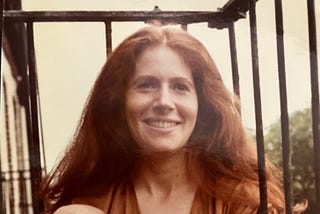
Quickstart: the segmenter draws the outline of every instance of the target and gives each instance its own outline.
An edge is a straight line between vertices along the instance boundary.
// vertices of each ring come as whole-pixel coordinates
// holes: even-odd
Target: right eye
[[[159,88],[159,80],[156,78],[152,76],[141,76],[143,77],[138,77],[133,83],[132,87],[133,87],[137,90],[141,92],[146,92],[153,91],[158,88]]]
[[[154,89],[156,87],[154,83],[151,81],[145,81],[147,82],[143,82],[139,84],[138,83],[138,88],[141,89]]]

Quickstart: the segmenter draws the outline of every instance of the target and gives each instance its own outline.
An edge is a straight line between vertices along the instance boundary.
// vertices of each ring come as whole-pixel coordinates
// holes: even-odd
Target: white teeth
[[[150,122],[147,124],[153,127],[162,128],[167,128],[171,127],[176,126],[177,123],[176,122],[162,121],[152,121],[154,122]]]

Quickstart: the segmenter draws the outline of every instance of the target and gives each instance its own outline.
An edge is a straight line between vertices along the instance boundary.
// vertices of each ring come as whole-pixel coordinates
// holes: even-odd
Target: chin
[[[163,148],[163,147],[161,148],[157,147],[159,148],[154,148],[142,149],[143,153],[143,154],[147,155],[156,156],[166,156],[176,154],[185,151],[185,149],[184,147],[174,148],[169,148],[167,147]]]

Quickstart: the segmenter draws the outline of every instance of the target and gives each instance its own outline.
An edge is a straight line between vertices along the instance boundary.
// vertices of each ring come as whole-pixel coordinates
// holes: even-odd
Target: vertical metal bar
[[[280,95],[281,117],[281,124],[282,146],[282,155],[284,184],[285,198],[286,214],[292,214],[293,197],[292,184],[291,161],[291,155],[292,157],[291,149],[291,145],[289,135],[289,124],[288,113],[287,100],[286,77],[285,61],[284,50],[283,25],[282,0],[275,0],[275,14],[276,22],[277,44],[277,51],[278,69],[279,85]]]
[[[265,167],[264,144],[263,127],[261,102],[260,87],[259,69],[258,50],[257,33],[256,26],[256,0],[249,0],[249,7],[250,31],[251,43],[252,65],[253,78],[254,92],[255,110],[256,122],[256,135],[257,141],[258,163],[258,168],[259,172],[258,174],[259,178],[260,198],[260,212],[258,213],[264,214],[268,214],[267,201],[267,193],[266,176]]]
[[[320,210],[320,118],[319,114],[320,109],[319,102],[319,79],[318,75],[317,46],[316,20],[315,15],[315,7],[314,0],[307,0],[308,16],[309,43],[310,59],[310,68],[311,84],[312,106],[312,123],[313,131],[314,153],[314,165],[315,179],[316,209],[314,210]]]
[[[35,61],[34,41],[33,30],[33,22],[27,22],[28,56],[29,85],[30,93],[30,107],[31,119],[32,131],[32,140],[28,142],[29,154],[30,169],[31,179],[32,201],[33,205],[33,212],[36,214],[40,213],[43,209],[43,204],[37,196],[37,194],[42,175],[41,172],[41,164],[39,136],[38,114],[37,93],[37,81]]]
[[[186,24],[182,24],[181,27],[181,29],[187,32],[188,30],[188,25]]]
[[[33,157],[30,155],[32,150],[31,146],[33,141],[32,124],[32,117],[30,107],[30,98],[29,100],[30,93],[29,78],[27,72],[27,68],[26,71],[23,73],[21,74],[23,75],[22,82],[20,83],[24,90],[22,90],[23,95],[22,98],[24,100],[20,101],[22,102],[25,109],[25,113],[26,127],[27,135],[28,149],[29,159]],[[30,180],[31,185],[33,185],[31,182]],[[31,190],[32,192],[32,188],[31,186]],[[31,162],[30,159],[29,162]]]
[[[0,27],[0,84],[3,84],[2,83],[2,50],[2,42],[3,24],[3,16],[4,4],[4,0],[0,0],[0,14],[1,18]],[[1,157],[1,151],[0,154],[0,213],[6,213],[5,208],[4,196],[3,185],[4,181],[1,164],[2,164]],[[0,113],[1,111],[1,98],[0,100]],[[1,85],[0,86],[0,97],[1,95]]]
[[[3,28],[4,23],[3,18],[3,12],[4,8],[5,0],[0,0],[0,16],[1,20],[0,25],[0,50],[2,50],[2,44]],[[0,83],[2,83],[2,51],[0,51]],[[1,192],[0,193],[2,193],[2,189],[2,187],[0,187]],[[0,96],[1,94],[1,86],[0,88]],[[0,105],[1,103],[1,98],[0,100]],[[2,194],[1,195],[0,197],[2,197]],[[1,104],[0,107],[1,109]]]
[[[106,21],[105,24],[105,28],[106,40],[106,44],[107,58],[109,58],[112,51],[112,28],[111,23],[110,21]]]
[[[240,98],[240,94],[239,79],[238,63],[237,54],[236,44],[235,35],[234,24],[235,23],[231,22],[228,27],[229,37],[229,41],[231,60],[232,71],[233,89],[235,94]]]

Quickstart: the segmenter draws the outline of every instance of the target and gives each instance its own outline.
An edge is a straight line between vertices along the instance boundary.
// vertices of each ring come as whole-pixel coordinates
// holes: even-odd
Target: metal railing
[[[4,10],[1,24],[2,28],[14,23],[26,24],[28,67],[27,73],[23,75],[26,89],[27,102],[25,106],[26,110],[26,121],[28,134],[29,158],[32,199],[32,204],[34,213],[39,213],[43,209],[43,205],[36,196],[37,189],[41,178],[40,141],[39,127],[38,90],[36,64],[34,50],[34,45],[33,24],[36,22],[103,22],[105,26],[106,48],[107,56],[112,52],[112,31],[111,27],[112,22],[145,22],[156,20],[166,23],[174,23],[182,25],[185,29],[188,24],[194,23],[207,22],[209,27],[228,30],[229,38],[234,93],[240,96],[240,92],[238,66],[236,42],[235,38],[234,23],[240,18],[245,18],[245,13],[249,10],[250,31],[251,45],[252,73],[254,92],[256,127],[260,189],[261,213],[267,213],[267,191],[265,167],[264,142],[259,71],[258,40],[256,14],[256,0],[231,0],[220,10],[215,12],[181,11],[161,11],[157,10],[149,11],[113,11],[107,12],[99,11],[36,11],[28,12],[24,11]],[[280,97],[283,168],[286,209],[286,213],[292,213],[293,198],[292,191],[291,158],[291,145],[289,135],[289,125],[287,101],[286,72],[284,50],[282,0],[275,0],[275,7],[276,21],[278,69]],[[317,210],[320,210],[320,145],[319,92],[319,88],[315,15],[315,9],[314,0],[307,0],[308,4],[309,41],[310,53],[310,64],[312,104],[313,131],[316,197]],[[4,202],[3,194],[0,194],[0,200]],[[0,193],[4,191],[0,184]]]

